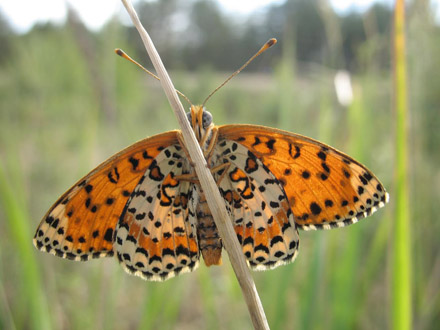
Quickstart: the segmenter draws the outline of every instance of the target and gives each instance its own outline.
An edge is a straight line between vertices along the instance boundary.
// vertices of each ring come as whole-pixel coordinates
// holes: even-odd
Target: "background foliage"
[[[392,111],[391,50],[391,9],[377,4],[364,13],[336,14],[325,1],[291,0],[282,5],[269,7],[246,18],[227,16],[211,1],[169,0],[139,3],[138,10],[178,88],[195,103],[201,102],[226,76],[239,66],[270,37],[277,37],[279,44],[256,61],[210,100],[208,106],[217,124],[252,123],[282,128],[319,139],[348,153],[367,165],[384,183],[391,195],[391,204],[361,223],[344,229],[322,232],[301,232],[302,250],[294,264],[254,275],[272,329],[383,329],[390,326],[390,248],[393,237],[394,115]],[[14,34],[4,19],[0,21],[0,328],[72,329],[83,328],[101,329],[164,328],[246,329],[252,327],[240,291],[226,257],[223,267],[206,268],[202,265],[196,272],[162,283],[150,283],[125,274],[113,259],[76,263],[37,252],[32,245],[33,232],[44,214],[58,196],[96,165],[122,148],[142,138],[178,127],[159,84],[134,66],[111,54],[118,46],[150,68],[138,34],[115,18],[98,32],[92,33],[72,13],[64,26],[40,25],[23,35]],[[413,0],[407,10],[410,118],[410,201],[413,265],[413,325],[415,329],[433,329],[440,321],[440,259],[439,255],[440,155],[440,65],[440,33],[427,0]],[[354,96],[351,105],[343,106],[337,101],[333,80],[337,71],[342,69],[351,73]]]

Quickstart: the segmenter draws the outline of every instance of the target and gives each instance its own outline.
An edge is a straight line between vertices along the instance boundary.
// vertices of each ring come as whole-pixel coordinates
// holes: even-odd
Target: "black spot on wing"
[[[271,139],[267,141],[266,144],[267,148],[271,150],[272,152],[274,149],[274,145],[276,141],[275,139]]]
[[[306,179],[310,178],[310,172],[308,170],[304,170],[301,175],[302,175],[303,178]]]
[[[317,155],[321,160],[325,161],[326,159],[326,155],[323,151],[319,151],[317,154]]]
[[[296,145],[294,146],[291,144],[289,144],[289,155],[294,159],[299,158],[300,156],[300,147]],[[294,147],[295,151],[293,153],[293,149]]]
[[[322,210],[321,208],[317,203],[313,202],[310,204],[310,208],[311,212],[315,215],[319,215],[320,214]]]
[[[139,163],[139,160],[137,158],[131,157],[130,157],[128,161],[130,162],[132,166],[132,170],[136,171],[138,167]]]
[[[113,167],[115,168],[111,169],[107,176],[110,182],[116,184],[119,180],[120,176],[117,167]]]
[[[108,228],[105,233],[104,237],[104,241],[105,240],[109,242],[112,242],[113,240],[113,230],[112,228]]]

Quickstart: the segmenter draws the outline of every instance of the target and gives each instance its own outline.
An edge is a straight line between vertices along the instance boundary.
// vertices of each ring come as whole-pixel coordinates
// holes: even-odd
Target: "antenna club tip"
[[[273,38],[271,38],[266,44],[268,48],[276,44],[277,43],[277,39]]]
[[[124,54],[124,53],[121,49],[117,48],[116,50],[115,48],[115,53],[120,56],[122,57]]]

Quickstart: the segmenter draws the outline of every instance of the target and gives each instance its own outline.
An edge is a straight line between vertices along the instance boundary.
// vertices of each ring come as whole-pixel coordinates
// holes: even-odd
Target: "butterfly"
[[[147,280],[160,281],[197,269],[201,254],[207,266],[221,264],[222,242],[180,131],[171,131],[142,140],[114,155],[80,180],[59,198],[42,219],[32,242],[38,249],[63,258],[85,261],[90,259],[116,255],[119,262],[126,271]],[[201,106],[191,106],[187,116],[222,196],[247,263],[254,270],[270,269],[292,262],[296,257],[299,246],[298,229],[309,230],[338,228],[354,223],[371,214],[388,202],[389,197],[380,181],[364,166],[338,150],[308,137],[268,127],[252,125],[234,125],[214,126],[212,115],[203,107],[209,98],[250,63],[257,56],[276,43],[276,39],[270,39],[263,47],[206,98]],[[155,78],[160,79],[118,48],[115,53],[135,64]],[[176,91],[191,104],[183,93]]]
[[[82,261],[115,255],[122,266],[127,272],[148,280],[161,281],[198,268],[201,254],[207,266],[221,264],[222,242],[179,131],[171,131],[138,141],[107,160],[80,180],[57,200],[44,217],[37,229],[33,242],[38,249],[63,258]],[[388,195],[380,181],[366,167],[340,151],[310,138],[278,129],[253,125],[233,125],[215,126],[210,113],[202,106],[192,106],[187,116],[223,198],[248,265],[253,270],[271,269],[293,261],[297,255],[299,244],[298,230],[332,229],[347,226],[369,216],[388,202]]]

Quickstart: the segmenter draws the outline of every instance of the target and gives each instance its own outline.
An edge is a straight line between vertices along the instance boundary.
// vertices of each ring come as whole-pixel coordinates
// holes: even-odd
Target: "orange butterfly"
[[[44,217],[37,229],[33,242],[38,249],[65,258],[84,261],[89,259],[116,255],[120,263],[127,272],[149,280],[162,281],[181,273],[193,271],[198,265],[201,252],[207,266],[221,264],[222,242],[182,140],[181,131],[171,131],[142,140],[113,156],[84,177],[57,200]],[[214,126],[211,114],[202,106],[191,106],[191,110],[187,115],[223,197],[245,257],[250,267],[256,270],[270,269],[295,260],[299,245],[298,228],[305,230],[326,229],[341,227],[354,223],[374,212],[388,201],[388,195],[379,180],[364,166],[336,149],[307,137],[268,127],[251,125],[234,125]]]

